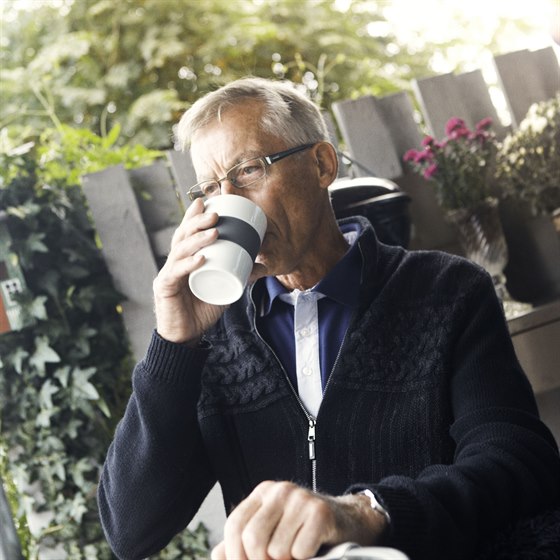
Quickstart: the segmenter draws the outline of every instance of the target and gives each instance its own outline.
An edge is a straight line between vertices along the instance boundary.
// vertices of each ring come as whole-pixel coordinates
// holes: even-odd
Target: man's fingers
[[[326,541],[325,536],[331,532],[330,526],[334,517],[331,512],[329,503],[322,498],[308,491],[298,487],[293,487],[289,495],[284,501],[283,514],[276,527],[271,537],[268,548],[269,555],[276,559],[301,559],[308,558],[314,555],[322,544]]]
[[[174,234],[171,245],[172,247],[179,242],[189,237],[198,232],[213,226],[217,223],[218,219],[217,214],[213,212],[205,213],[202,199],[197,199],[190,205],[185,213],[181,222]]]
[[[227,560],[252,560],[253,557],[248,555],[245,550],[243,534],[247,525],[254,514],[261,507],[261,502],[258,496],[254,492],[236,507],[227,519],[224,528],[224,539],[225,553]]]
[[[222,541],[217,545],[215,546],[211,553],[211,560],[227,560],[224,541]]]
[[[224,530],[224,542],[216,548],[212,556],[213,560],[278,560],[303,559],[313,556],[325,541],[325,536],[333,533],[334,516],[328,501],[292,483],[286,482],[263,482],[229,515]]]

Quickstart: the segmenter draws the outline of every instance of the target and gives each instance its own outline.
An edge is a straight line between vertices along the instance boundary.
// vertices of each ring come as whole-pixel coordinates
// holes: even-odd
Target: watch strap
[[[373,492],[368,489],[364,489],[356,493],[359,494],[364,495],[368,497],[370,501],[371,508],[379,513],[385,517],[387,524],[391,524],[391,520],[389,512],[385,509],[377,499]]]

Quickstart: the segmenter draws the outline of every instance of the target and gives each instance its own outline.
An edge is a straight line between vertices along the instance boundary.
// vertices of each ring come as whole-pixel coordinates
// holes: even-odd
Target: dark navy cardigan
[[[517,518],[533,514],[558,500],[560,492],[560,461],[553,437],[539,419],[532,390],[516,358],[501,307],[488,274],[467,260],[437,252],[415,252],[379,244],[367,222],[359,241],[365,265],[360,300],[324,394],[316,425],[316,472],[318,491],[338,495],[363,487],[371,488],[391,513],[391,529],[384,543],[402,549],[414,560],[472,559],[482,538]],[[126,559],[142,558],[160,549],[188,523],[217,479],[221,485],[228,512],[262,480],[290,480],[310,488],[312,467],[308,452],[308,420],[276,357],[255,329],[255,306],[249,290],[206,335],[206,344],[196,350],[167,342],[154,334],[146,356],[133,373],[133,392],[106,459],[99,486],[98,499],[103,528],[116,555]]]

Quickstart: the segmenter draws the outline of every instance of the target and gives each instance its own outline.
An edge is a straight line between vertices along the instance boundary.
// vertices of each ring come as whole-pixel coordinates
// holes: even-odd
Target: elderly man
[[[211,553],[215,560],[303,559],[314,555],[324,546],[350,541],[363,545],[384,544],[401,549],[414,559],[472,559],[482,539],[518,517],[531,515],[559,498],[559,453],[549,430],[539,421],[532,391],[517,361],[491,279],[482,269],[463,259],[437,252],[412,252],[378,243],[371,225],[361,217],[336,222],[327,190],[337,175],[337,157],[317,107],[289,85],[251,78],[234,82],[200,99],[185,113],[179,126],[180,139],[190,150],[199,183],[189,190],[194,200],[174,236],[167,261],[154,282],[156,329],[145,358],[133,372],[133,394],[110,447],[98,490],[102,523],[113,549],[121,558],[142,558],[157,551],[186,526],[215,482],[220,481],[228,514],[223,541]],[[264,209],[269,225],[250,282],[241,300],[226,309],[196,300],[188,288],[188,276],[203,263],[197,251],[217,240],[217,214],[204,212],[204,198],[220,193],[246,197]]]

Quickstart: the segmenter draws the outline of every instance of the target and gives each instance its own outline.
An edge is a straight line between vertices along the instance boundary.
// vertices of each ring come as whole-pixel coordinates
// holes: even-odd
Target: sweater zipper
[[[285,369],[275,352],[263,338],[256,327],[256,306],[252,297],[252,290],[251,288],[250,297],[253,308],[253,326],[256,333],[259,338],[269,349],[273,355],[281,369],[293,395],[306,418],[308,423],[308,432],[307,436],[308,448],[308,456],[311,468],[311,487],[313,492],[317,494],[317,463],[315,449],[316,433],[317,419],[308,412],[299,395],[293,386]],[[342,349],[346,341],[348,330],[347,328],[342,341],[323,392],[323,398],[330,384],[332,376],[337,365],[342,352]],[[354,313],[349,322],[349,326],[354,317]]]
[[[299,395],[293,386],[285,369],[275,352],[263,338],[256,327],[256,306],[252,297],[252,288],[251,290],[250,297],[253,308],[253,326],[256,333],[259,338],[269,349],[276,360],[299,406],[306,418],[308,425],[307,441],[308,445],[308,458],[310,462],[311,474],[311,489],[315,494],[317,491],[317,479],[316,475],[317,469],[315,451],[315,437],[316,421],[315,417],[308,412]]]
[[[308,412],[299,395],[293,386],[285,369],[275,352],[267,342],[263,338],[256,327],[256,315],[257,311],[255,303],[253,299],[253,286],[249,289],[250,300],[253,307],[253,327],[257,335],[266,347],[268,347],[281,369],[290,389],[307,420],[308,424],[308,432],[307,436],[308,450],[308,456],[311,468],[311,487],[313,492],[317,493],[317,463],[315,449],[317,420]],[[329,376],[323,392],[323,399],[330,384],[334,372],[337,366],[344,346],[347,338],[348,328],[347,328],[342,341]],[[362,259],[362,263],[366,261],[360,243],[358,245]],[[348,326],[352,323],[356,313],[354,312],[351,317]],[[364,271],[362,265],[361,280],[363,284]]]

